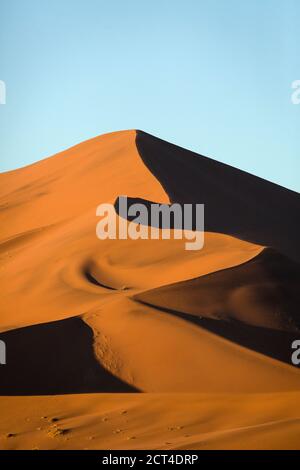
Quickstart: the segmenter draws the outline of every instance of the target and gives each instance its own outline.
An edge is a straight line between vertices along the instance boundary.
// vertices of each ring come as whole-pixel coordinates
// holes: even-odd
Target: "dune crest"
[[[3,395],[29,394],[24,402],[52,409],[51,397],[32,397],[36,395],[57,394],[61,408],[70,407],[80,426],[88,418],[78,412],[79,403],[88,397],[92,412],[98,420],[97,402],[104,396],[104,406],[111,407],[110,393],[125,393],[119,396],[120,403],[136,403],[137,407],[145,407],[145,421],[153,409],[155,398],[140,398],[138,393],[126,397],[128,392],[167,393],[176,412],[180,409],[185,391],[196,395],[186,416],[192,428],[189,440],[175,439],[171,448],[203,446],[203,439],[210,446],[245,446],[244,434],[251,437],[254,431],[278,445],[281,426],[284,440],[294,428],[299,432],[299,422],[292,420],[292,410],[284,413],[274,397],[297,393],[300,388],[300,373],[290,362],[290,341],[297,338],[300,325],[298,309],[300,276],[299,230],[295,216],[300,210],[299,195],[249,174],[180,148],[143,132],[132,130],[112,133],[97,137],[32,165],[0,175],[0,281],[2,288],[0,303],[0,338],[8,342],[8,369],[0,369],[0,387]],[[124,194],[132,202],[205,204],[205,236],[203,250],[185,251],[184,240],[99,240],[96,235],[96,207],[102,203],[115,203]],[[247,397],[259,413],[264,399],[256,393],[269,393],[274,407],[259,422],[253,423],[247,406],[241,408],[248,426],[241,425],[242,419],[228,420],[228,429],[219,424],[203,429],[192,425],[193,409],[198,409],[198,395],[208,394],[211,409],[218,409],[214,393],[230,403],[232,393]],[[5,407],[4,415],[8,428],[15,423],[22,398],[0,398]],[[69,448],[70,443],[52,442],[32,436],[44,448]],[[20,426],[17,448],[27,448],[31,445]],[[165,399],[158,398],[164,411],[159,411],[162,423],[170,411]],[[133,423],[132,434],[141,428],[140,410]],[[149,436],[143,443],[149,447],[159,444]],[[20,357],[28,358],[25,368],[20,367]],[[17,411],[9,417],[9,407],[17,405]],[[111,443],[125,447],[121,437]],[[73,394],[67,405],[65,393]],[[52,342],[57,344],[51,352]],[[6,440],[3,447],[10,448]]]

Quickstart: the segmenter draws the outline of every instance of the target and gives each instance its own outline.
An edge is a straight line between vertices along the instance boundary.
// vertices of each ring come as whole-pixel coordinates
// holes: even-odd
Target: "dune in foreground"
[[[180,148],[139,131],[123,131],[98,137],[30,166],[0,175],[0,258],[1,262],[0,337],[7,345],[7,364],[0,369],[1,447],[6,448],[185,448],[296,448],[300,429],[295,404],[300,394],[300,371],[291,365],[291,341],[300,339],[299,294],[299,232],[295,216],[300,211],[299,195],[256,177]],[[96,207],[103,202],[115,203],[121,195],[147,202],[205,203],[205,244],[201,251],[185,251],[184,240],[99,240],[96,236]],[[127,412],[116,420],[116,429],[104,426],[106,414],[119,413],[124,407],[135,411],[125,424]],[[62,433],[57,433],[37,416],[37,409],[40,416],[53,414],[61,416]],[[167,428],[178,426],[170,437]],[[153,413],[157,418],[157,426],[153,424]]]
[[[62,395],[49,397],[2,397],[2,406],[10,410],[10,414],[5,413],[0,422],[1,445],[3,449],[158,449],[282,449],[299,449],[300,432],[298,407],[299,393],[269,394],[176,394],[105,394]]]

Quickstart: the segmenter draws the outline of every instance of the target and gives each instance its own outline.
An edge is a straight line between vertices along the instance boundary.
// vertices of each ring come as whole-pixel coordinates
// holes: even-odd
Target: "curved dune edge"
[[[293,391],[300,389],[300,375],[297,369],[252,350],[239,345],[208,330],[176,316],[137,302],[131,299],[123,297],[83,316],[83,320],[93,329],[95,341],[94,346],[96,357],[111,373],[127,383],[144,392],[158,392],[241,393]],[[114,360],[111,360],[112,351]]]
[[[300,449],[300,416],[297,411],[300,397],[299,393],[272,393],[270,394],[229,394],[91,394],[45,397],[1,397],[2,409],[0,425],[0,447],[5,450],[20,449],[160,449],[275,449]],[[55,423],[51,423],[52,418],[58,419]],[[7,437],[8,432],[14,435]]]
[[[137,131],[136,143],[140,156],[147,167],[160,182],[172,202],[187,203],[205,203],[205,231],[227,234],[263,246],[270,246],[287,256],[296,261],[300,262],[299,230],[295,222],[300,209],[300,198],[299,194],[251,174],[175,145],[141,131]]]
[[[185,252],[182,240],[136,240],[106,240],[101,242],[95,237],[91,227],[90,217],[85,217],[75,222],[67,224],[41,232],[32,238],[26,240],[26,245],[18,245],[17,249],[0,252],[1,263],[0,278],[3,294],[0,299],[1,316],[0,321],[0,331],[4,331],[81,315],[114,299],[115,295],[127,297],[142,291],[193,278],[228,267],[235,266],[256,256],[263,248],[230,237],[217,234],[205,234],[205,248],[197,252]]]
[[[263,251],[263,247],[248,243],[226,235],[206,232],[204,238],[204,248],[198,251],[187,251],[184,246],[185,240],[115,240],[111,243],[105,241],[101,245],[101,250],[95,251],[85,265],[86,272],[90,278],[109,289],[129,290],[128,296],[135,292],[140,292],[146,289],[168,285],[177,282],[190,279],[244,263],[253,258]]]
[[[264,248],[227,235],[205,233],[205,248],[196,252],[184,251],[184,241],[178,240],[110,240],[100,241],[96,238],[95,231],[98,219],[95,215],[97,205],[102,202],[113,202],[121,194],[137,195],[145,199],[163,202],[170,201],[161,185],[145,165],[136,148],[136,131],[126,131],[106,135],[90,140],[52,157],[25,168],[0,175],[0,198],[5,208],[0,214],[1,237],[0,252],[1,265],[0,280],[4,295],[0,299],[0,332],[34,324],[53,321],[80,315],[109,301],[114,290],[123,290],[124,295],[188,279],[246,261]]]
[[[237,321],[253,326],[283,331],[288,331],[295,334],[299,334],[300,328],[300,318],[298,306],[300,302],[300,265],[270,249],[265,249],[249,260],[234,267],[229,267],[186,281],[179,282],[137,294],[133,298],[154,307],[170,310],[176,312],[189,314],[199,318],[207,318],[226,321]]]
[[[78,393],[94,393],[139,392],[136,388],[130,386],[111,374],[96,359],[93,348],[93,332],[78,316],[60,321],[45,323],[13,330],[1,334],[1,339],[5,342],[8,353],[7,364],[1,367],[0,374],[0,386],[1,394],[10,396],[21,395],[52,395]]]
[[[300,389],[300,371],[266,355],[268,351],[253,351],[249,345],[174,314],[173,305],[150,307],[132,299],[136,295],[152,295],[154,289],[167,290],[199,282],[224,275],[224,270],[235,272],[264,255],[266,246],[272,246],[295,260],[300,259],[295,213],[299,213],[299,195],[273,184],[180,148],[138,131],[124,131],[97,137],[28,167],[0,175],[0,281],[2,289],[0,300],[0,331],[13,338],[46,337],[46,350],[52,333],[65,339],[60,345],[67,350],[65,367],[74,372],[72,386],[65,390],[65,376],[52,385],[50,376],[34,390],[22,390],[21,382],[9,383],[6,393],[66,393],[78,392],[77,396],[29,397],[0,397],[0,404],[4,411],[0,434],[13,433],[11,437],[1,437],[0,445],[5,448],[85,448],[91,445],[95,448],[146,448],[212,448],[254,446],[288,447],[300,442],[295,391]],[[201,202],[206,204],[206,229],[204,249],[198,252],[185,252],[182,241],[108,240],[101,242],[95,236],[97,204],[114,201],[121,195],[157,202]],[[98,378],[105,378],[108,391],[128,391],[134,389],[154,393],[127,396],[110,394],[88,395],[82,392],[100,392],[99,383],[91,375],[80,389],[84,371],[76,375],[71,362],[83,354],[92,372],[101,367]],[[121,417],[123,405],[138,412],[128,435]],[[184,437],[179,428],[176,435],[165,428],[180,426],[171,423],[187,416],[188,437]],[[57,434],[49,422],[40,417],[58,414],[62,433]],[[104,413],[121,414],[111,427],[105,427]],[[185,315],[196,316],[188,301]],[[45,350],[40,360],[51,361]],[[185,392],[193,392],[189,400]]]

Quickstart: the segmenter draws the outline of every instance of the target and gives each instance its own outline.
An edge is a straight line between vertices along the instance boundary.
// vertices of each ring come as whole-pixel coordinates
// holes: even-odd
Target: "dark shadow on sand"
[[[215,334],[242,346],[283,362],[292,366],[291,359],[292,350],[291,345],[295,339],[299,339],[299,335],[293,333],[266,328],[251,326],[235,320],[231,320],[227,322],[222,320],[215,320],[196,316],[177,311],[167,308],[155,306],[139,299],[134,299],[137,301],[156,310],[170,314],[194,324]]]
[[[191,218],[183,218],[184,210],[184,204],[177,203],[181,210],[181,216],[177,222],[172,209],[169,213],[169,217],[163,218],[161,212],[157,221],[156,218],[152,218],[152,214],[151,212],[153,205],[158,205],[157,202],[152,201],[141,198],[127,197],[127,205],[128,211],[134,204],[142,204],[147,212],[145,220],[141,217],[139,213],[135,216],[131,216],[126,213],[122,213],[119,206],[120,197],[115,200],[114,207],[118,216],[129,221],[129,222],[134,221],[137,216],[139,217],[139,224],[145,226],[153,227],[162,229],[194,230],[198,229],[196,223],[200,223],[200,220],[197,221],[196,208],[196,204],[190,204],[191,212]],[[158,204],[162,208],[171,208],[171,204]]]
[[[0,334],[0,339],[5,342],[7,355],[6,365],[0,365],[0,395],[40,395],[113,392],[138,392],[138,390],[115,377],[96,361],[93,350],[93,332],[78,316],[64,320],[21,328],[6,332]]]
[[[299,194],[253,175],[174,145],[141,131],[137,131],[136,140],[137,149],[143,162],[161,184],[172,202],[181,203],[205,204],[205,231],[228,234],[264,246],[270,246],[294,260],[300,261],[300,232],[299,228],[300,198]]]
[[[259,255],[240,265],[210,273],[187,281],[183,281],[153,289],[134,295],[133,299],[158,310],[174,315],[208,330],[233,342],[291,365],[292,345],[294,340],[299,339],[300,327],[299,305],[300,265],[295,262],[271,249],[265,249]],[[189,301],[197,307],[194,312],[189,311]],[[242,286],[242,295],[236,296]],[[230,302],[233,296],[238,304]]]

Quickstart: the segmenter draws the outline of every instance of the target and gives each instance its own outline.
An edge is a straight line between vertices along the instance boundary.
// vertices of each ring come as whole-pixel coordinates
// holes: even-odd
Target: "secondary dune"
[[[292,399],[300,388],[299,370],[291,365],[291,341],[299,337],[299,233],[296,216],[299,211],[299,195],[249,174],[180,148],[140,131],[122,131],[98,137],[32,165],[0,175],[0,281],[2,289],[0,300],[0,338],[7,343],[7,365],[0,367],[0,405],[4,410],[4,433],[17,434],[0,442],[4,448],[68,448],[85,447],[84,441],[101,426],[101,436],[93,442],[94,448],[112,446],[164,447],[167,434],[160,428],[154,429],[157,439],[150,433],[153,407],[160,406],[158,418],[163,426],[170,426],[167,417],[170,413],[180,414],[188,391],[193,394],[185,426],[194,426],[190,439],[180,438],[170,444],[172,448],[198,446],[219,447],[245,447],[247,439],[255,448],[255,434],[266,437],[265,445],[286,447],[292,431],[299,432],[298,416],[293,420]],[[125,194],[130,201],[205,204],[205,229],[204,248],[198,251],[184,250],[184,240],[99,240],[96,236],[96,207],[102,203],[114,203]],[[35,403],[49,414],[55,403],[72,415],[81,431],[73,441],[63,432],[51,440],[15,423],[18,416],[23,416],[22,403],[33,409]],[[105,427],[99,425],[99,409],[108,411],[116,398],[119,406],[137,406],[139,416],[132,426],[132,433],[140,432],[142,425],[147,436],[144,440],[123,442],[119,436],[105,438]],[[236,407],[236,419],[231,420],[220,411],[221,421],[208,420],[209,426],[202,429],[199,423],[192,424],[201,394],[206,394],[207,410],[217,413],[216,394],[230,406]],[[264,399],[266,392],[274,407],[256,423],[252,423],[248,407],[238,405],[244,396],[259,415]],[[230,394],[240,394],[233,403]],[[86,412],[78,412],[87,401]],[[9,415],[11,407],[16,407],[11,419]]]
[[[7,363],[1,372],[1,394],[6,395],[46,395],[78,393],[113,392],[133,392],[138,391],[133,387],[131,387],[110,373],[96,360],[93,350],[93,337],[92,330],[78,317],[59,321],[30,326],[9,331],[0,336],[5,342],[8,353]]]
[[[299,337],[299,324],[300,320],[298,307],[300,299],[299,289],[300,275],[298,264],[275,252],[270,249],[266,249],[251,260],[233,268],[229,268],[198,277],[193,279],[172,284],[143,292],[134,296],[136,300],[164,311],[174,314],[248,347],[284,361],[290,363],[291,359],[291,343]]]

